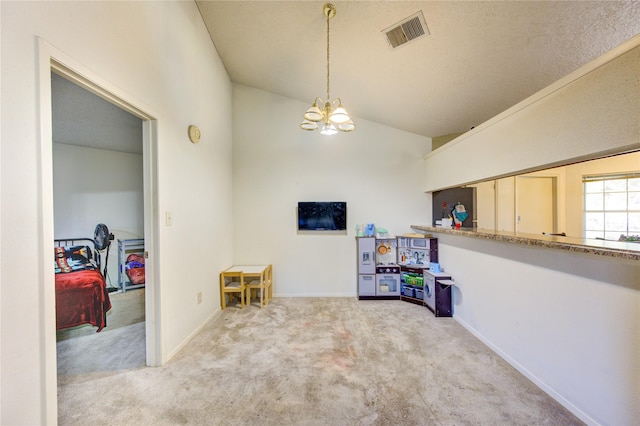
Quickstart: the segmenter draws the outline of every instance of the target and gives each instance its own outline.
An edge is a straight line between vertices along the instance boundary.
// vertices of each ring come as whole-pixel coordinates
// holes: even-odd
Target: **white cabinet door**
[[[376,275],[359,275],[358,290],[358,296],[376,296]]]

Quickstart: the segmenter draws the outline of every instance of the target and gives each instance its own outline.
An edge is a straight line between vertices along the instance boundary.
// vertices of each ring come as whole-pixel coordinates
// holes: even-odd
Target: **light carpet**
[[[400,301],[360,301],[349,298],[277,298],[263,309],[253,306],[244,309],[228,308],[215,317],[171,360],[162,367],[105,370],[99,375],[70,371],[59,384],[59,424],[64,425],[171,425],[180,424],[215,425],[575,425],[583,423],[519,373],[451,318],[437,318],[424,307]]]

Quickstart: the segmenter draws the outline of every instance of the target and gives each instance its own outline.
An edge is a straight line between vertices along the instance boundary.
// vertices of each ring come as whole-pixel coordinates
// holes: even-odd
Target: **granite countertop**
[[[457,229],[418,225],[411,225],[412,229],[428,233],[441,233],[461,236],[531,246],[571,251],[577,253],[582,253],[627,260],[640,260],[640,243],[612,241],[571,237],[531,234],[468,228]]]

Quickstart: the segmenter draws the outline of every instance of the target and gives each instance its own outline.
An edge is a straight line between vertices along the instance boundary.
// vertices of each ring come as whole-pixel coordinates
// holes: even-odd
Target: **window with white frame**
[[[583,176],[584,194],[584,237],[611,240],[640,241],[640,172],[611,175]]]

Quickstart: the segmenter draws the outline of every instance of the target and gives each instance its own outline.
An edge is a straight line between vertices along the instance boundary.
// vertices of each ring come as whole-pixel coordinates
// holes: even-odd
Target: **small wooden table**
[[[235,265],[223,271],[223,275],[226,272],[243,272],[245,277],[259,277],[268,266],[269,265]]]
[[[226,273],[237,273],[242,272],[246,281],[250,281],[246,278],[256,278],[261,279],[261,278],[269,265],[234,265],[229,268],[225,270],[221,273],[221,301],[222,309],[226,309],[226,304],[225,295],[222,286],[224,282],[224,278]]]

